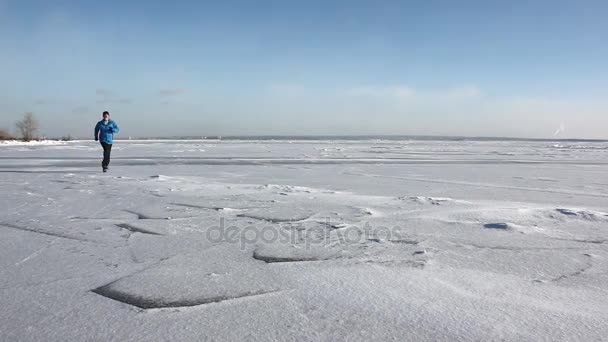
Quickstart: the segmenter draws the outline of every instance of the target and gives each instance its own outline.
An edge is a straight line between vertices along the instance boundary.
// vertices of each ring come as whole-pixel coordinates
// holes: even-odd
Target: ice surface
[[[162,341],[241,340],[326,340],[391,340],[398,341],[477,340],[540,341],[603,340],[608,333],[608,144],[602,143],[467,141],[116,141],[109,173],[100,173],[100,147],[95,142],[77,141],[54,144],[0,144],[0,292],[0,341],[131,340]]]
[[[35,146],[48,145],[46,146],[53,145],[66,145],[67,143],[68,142],[53,140],[34,140],[30,141],[10,140],[0,140],[0,146]]]

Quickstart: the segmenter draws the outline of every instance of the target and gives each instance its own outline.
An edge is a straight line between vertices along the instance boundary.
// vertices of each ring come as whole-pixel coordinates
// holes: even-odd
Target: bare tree
[[[17,128],[21,134],[23,141],[29,141],[35,138],[36,133],[39,128],[38,122],[33,113],[29,112],[24,114],[24,118],[16,123]]]

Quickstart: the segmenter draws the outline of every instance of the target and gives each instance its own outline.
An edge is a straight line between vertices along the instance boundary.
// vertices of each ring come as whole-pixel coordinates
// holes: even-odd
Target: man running
[[[96,124],[95,129],[95,141],[99,140],[102,146],[104,151],[103,156],[102,166],[103,172],[107,172],[108,166],[110,162],[110,157],[113,140],[113,134],[119,132],[119,126],[113,121],[109,119],[110,115],[108,111],[104,111],[102,115],[103,119]]]

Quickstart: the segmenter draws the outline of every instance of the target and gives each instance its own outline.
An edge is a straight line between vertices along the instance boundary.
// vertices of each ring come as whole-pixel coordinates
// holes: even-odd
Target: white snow
[[[0,140],[0,146],[25,146],[56,145],[65,145],[66,143],[65,141],[51,140],[33,140],[29,141],[11,140]]]
[[[108,174],[101,173],[101,149],[96,142],[81,141],[36,145],[3,144],[0,153],[0,341],[127,341],[278,340],[369,341],[432,341],[475,340],[540,341],[605,340],[608,332],[608,143],[578,143],[570,148],[544,142],[398,141],[116,141]]]

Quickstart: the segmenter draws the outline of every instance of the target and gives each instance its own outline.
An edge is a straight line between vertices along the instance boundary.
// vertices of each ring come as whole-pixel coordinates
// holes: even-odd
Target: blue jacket
[[[119,127],[114,121],[110,120],[106,123],[103,119],[96,124],[95,129],[95,140],[99,140],[104,143],[111,144],[113,143],[113,134],[119,132]]]

